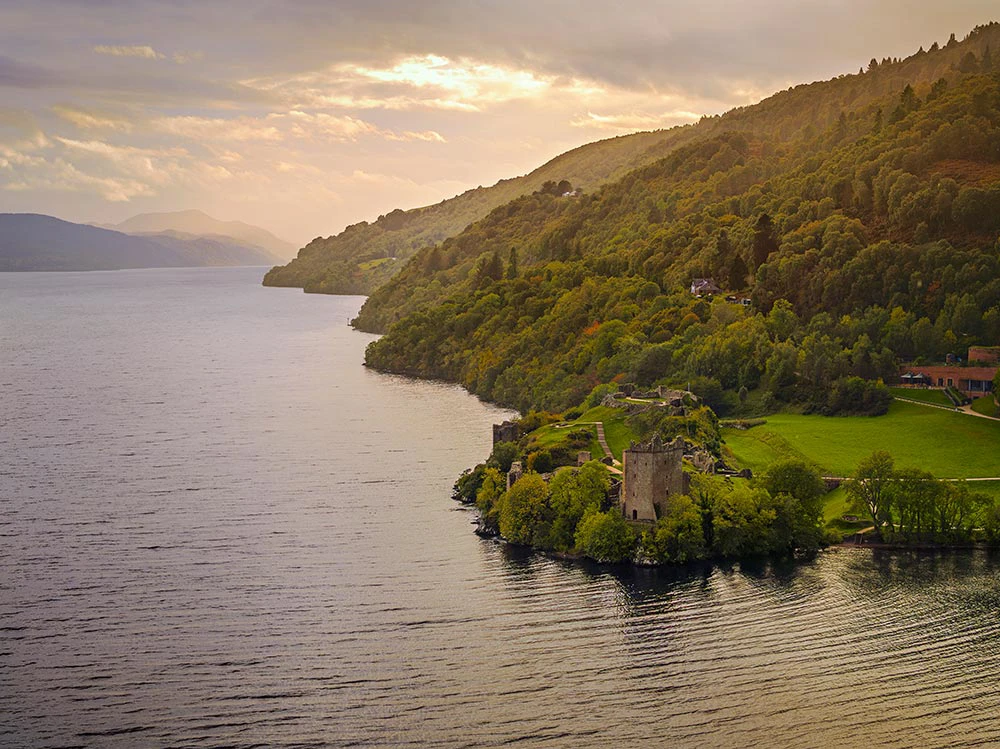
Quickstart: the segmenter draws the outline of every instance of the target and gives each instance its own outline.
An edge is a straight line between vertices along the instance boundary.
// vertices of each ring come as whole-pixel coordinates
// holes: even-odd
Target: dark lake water
[[[191,269],[82,274],[0,274],[0,747],[398,746],[957,747],[1000,745],[1000,563],[982,554],[906,555],[837,549],[808,562],[654,571],[611,570],[553,560],[481,540],[471,533],[471,515],[448,499],[456,474],[489,453],[490,424],[504,415],[454,387],[381,375],[360,366],[368,337],[346,327],[361,298],[316,296],[259,287],[261,269]]]

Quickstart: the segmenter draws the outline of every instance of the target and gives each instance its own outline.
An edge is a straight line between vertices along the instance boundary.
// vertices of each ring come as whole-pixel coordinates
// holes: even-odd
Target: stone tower
[[[684,450],[684,441],[679,437],[665,446],[657,434],[648,444],[632,444],[623,454],[623,483],[621,497],[622,514],[627,520],[655,522],[664,502],[670,494],[683,494],[688,492],[688,479],[682,468],[682,458]]]

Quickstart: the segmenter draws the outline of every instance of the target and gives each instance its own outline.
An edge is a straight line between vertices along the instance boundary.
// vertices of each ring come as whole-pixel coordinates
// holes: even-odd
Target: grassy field
[[[895,458],[898,467],[919,467],[943,478],[1000,477],[1000,423],[939,409],[894,400],[887,415],[879,417],[827,417],[815,415],[779,414],[767,417],[767,424],[745,430],[723,429],[723,436],[736,464],[760,471],[773,461],[785,457],[803,458],[820,468],[826,475],[849,476],[854,472],[859,461],[879,449],[888,450]]]
[[[993,396],[992,394],[974,400],[971,405],[972,409],[979,413],[989,416],[994,417],[998,416],[998,410]]]
[[[902,398],[953,408],[953,404],[942,390],[912,388],[890,387],[889,390],[894,397]]]
[[[636,437],[624,423],[626,414],[623,410],[599,406],[589,410],[576,420],[544,426],[532,434],[538,447],[552,447],[562,441],[568,433],[580,429],[589,429],[594,436],[590,446],[592,457],[599,459],[605,456],[597,441],[595,425],[587,422],[603,422],[606,440],[615,457],[620,460],[623,451]]]
[[[603,421],[606,440],[615,458],[621,460],[622,452],[629,446],[630,442],[638,438],[625,423],[626,414],[623,410],[599,406],[588,411],[581,416],[580,421]]]

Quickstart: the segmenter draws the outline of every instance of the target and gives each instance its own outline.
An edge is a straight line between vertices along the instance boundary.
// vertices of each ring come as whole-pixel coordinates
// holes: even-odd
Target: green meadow
[[[996,403],[992,395],[987,395],[974,400],[971,405],[972,410],[987,416],[994,417],[1000,416]]]
[[[723,429],[723,438],[734,462],[760,472],[775,460],[787,457],[803,458],[816,466],[826,475],[851,476],[860,460],[877,450],[884,449],[893,455],[899,468],[917,467],[943,478],[1000,477],[1000,421],[991,421],[960,413],[894,400],[887,415],[876,417],[832,417],[783,413],[767,417],[766,423],[747,430]]]

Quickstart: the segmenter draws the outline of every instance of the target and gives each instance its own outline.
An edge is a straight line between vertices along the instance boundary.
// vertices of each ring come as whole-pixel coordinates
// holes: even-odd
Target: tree
[[[773,496],[786,494],[798,499],[816,521],[822,516],[823,504],[823,497],[826,492],[826,487],[820,474],[815,468],[803,460],[794,458],[788,458],[771,464],[760,478],[760,484]]]
[[[489,467],[484,470],[482,483],[476,495],[476,505],[479,512],[483,529],[491,533],[498,533],[498,523],[499,509],[503,496],[506,491],[506,479],[495,467]]]
[[[654,530],[643,537],[645,552],[661,562],[682,563],[704,558],[707,552],[704,536],[701,514],[695,502],[687,495],[672,495],[668,500]]]
[[[777,251],[778,245],[775,235],[775,231],[772,219],[767,213],[762,213],[756,222],[754,230],[752,255],[756,268],[763,264],[771,253]]]
[[[576,546],[579,551],[599,562],[621,562],[630,560],[634,554],[637,537],[616,508],[606,512],[588,511],[580,522],[575,535]]]
[[[477,287],[482,287],[487,285],[492,281],[497,281],[501,279],[503,275],[503,264],[498,252],[494,251],[489,258],[481,258],[477,265],[476,274],[476,283]]]
[[[610,484],[608,472],[604,465],[597,461],[590,461],[579,469],[563,468],[556,473],[550,484],[550,504],[553,515],[551,538],[551,547],[561,551],[569,551],[574,545],[577,526],[582,518],[587,512],[600,510]]]
[[[920,539],[923,535],[934,531],[936,527],[938,504],[943,495],[944,485],[931,474],[917,468],[899,472],[895,504],[899,522],[899,532],[908,539]]]
[[[752,489],[742,484],[716,492],[712,504],[714,551],[722,557],[734,558],[764,555],[773,550],[771,534],[777,514],[767,490],[760,488]]]
[[[518,257],[516,248],[511,247],[509,254],[508,263],[506,273],[506,278],[510,280],[518,278]]]
[[[948,482],[937,504],[939,531],[946,539],[954,541],[971,541],[973,528],[983,520],[984,511],[988,509],[992,502],[989,496],[982,493],[971,491],[967,482]]]
[[[974,53],[970,50],[964,55],[959,63],[958,68],[960,72],[969,73],[979,72],[980,68],[980,65]]]
[[[499,507],[499,529],[502,536],[513,543],[532,545],[537,537],[544,535],[542,525],[547,519],[548,509],[547,502],[549,494],[547,484],[538,473],[527,473],[517,480],[506,493]]]
[[[427,256],[425,264],[425,269],[429,275],[444,269],[445,267],[445,263],[441,253],[440,247],[435,245]]]
[[[746,287],[746,282],[749,272],[746,264],[739,252],[734,252],[727,270],[727,288],[734,290],[742,289]]]
[[[852,507],[855,511],[868,514],[872,521],[876,537],[880,541],[884,540],[882,529],[883,524],[891,522],[891,509],[896,477],[893,457],[887,451],[879,450],[860,462],[856,474],[847,486],[847,493]]]
[[[512,463],[519,457],[519,449],[516,442],[502,441],[495,444],[491,454],[485,465],[498,469],[502,474],[506,475],[510,470]]]

